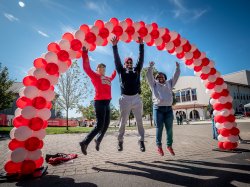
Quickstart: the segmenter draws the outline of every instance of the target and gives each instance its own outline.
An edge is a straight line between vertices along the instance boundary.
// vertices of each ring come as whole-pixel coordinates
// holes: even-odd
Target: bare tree
[[[89,79],[85,74],[80,71],[80,67],[78,65],[76,60],[72,64],[71,68],[65,73],[60,76],[56,89],[59,96],[57,100],[58,105],[66,112],[67,128],[68,131],[68,113],[70,109],[77,108],[77,105],[87,98],[89,94],[91,94],[93,91],[92,87],[89,86]]]

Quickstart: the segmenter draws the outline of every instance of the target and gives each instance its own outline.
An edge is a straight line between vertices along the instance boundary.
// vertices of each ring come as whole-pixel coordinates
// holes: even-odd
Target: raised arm
[[[151,89],[152,90],[155,83],[154,76],[153,77],[153,72],[154,62],[150,62],[149,67],[147,70],[146,75],[147,80]]]
[[[143,68],[144,58],[144,48],[143,39],[139,37],[138,36],[139,46],[139,55],[138,60],[136,66],[136,70],[137,68],[140,72],[142,68]]]
[[[116,77],[116,72],[115,69],[110,77],[111,81]]]
[[[92,78],[96,77],[96,73],[91,69],[88,56],[88,51],[85,46],[84,48],[83,46],[82,56],[83,64],[83,68],[87,75],[91,78]]]
[[[123,68],[120,57],[118,52],[118,48],[117,45],[118,41],[117,37],[113,37],[111,40],[111,41],[113,45],[113,50],[114,58],[116,69],[118,73],[122,73],[121,72]]]
[[[171,81],[172,89],[174,87],[180,75],[180,65],[177,61],[176,64],[176,68],[175,72],[173,76],[170,80]]]

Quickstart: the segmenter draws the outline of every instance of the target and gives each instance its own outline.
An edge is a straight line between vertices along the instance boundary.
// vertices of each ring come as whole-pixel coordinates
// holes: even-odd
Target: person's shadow
[[[62,186],[69,187],[73,186],[80,187],[97,187],[97,185],[92,183],[85,182],[81,183],[75,183],[74,179],[73,178],[56,176],[57,175],[46,175],[40,178],[27,180],[23,180],[16,183],[16,186],[34,186],[38,187],[53,186]]]
[[[107,162],[111,164],[118,166],[124,167],[124,171],[119,168],[119,170],[102,168],[94,167],[92,169],[104,172],[110,172],[123,174],[130,175],[135,175],[148,178],[154,180],[164,182],[170,184],[189,186],[227,186],[227,187],[236,185],[231,184],[232,181],[236,181],[248,184],[250,183],[250,165],[245,165],[227,164],[208,162],[203,161],[181,160],[167,160],[165,161],[156,161],[151,163],[147,163],[139,161],[135,161],[126,163],[121,163]]]

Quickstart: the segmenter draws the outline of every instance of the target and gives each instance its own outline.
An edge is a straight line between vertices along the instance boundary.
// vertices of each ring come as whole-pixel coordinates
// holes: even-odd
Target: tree
[[[120,115],[119,110],[115,108],[115,107],[111,102],[110,107],[110,112],[111,120],[117,120],[118,119]]]
[[[85,106],[79,105],[78,106],[78,112],[82,113],[83,118],[85,118],[89,120],[91,120],[95,119],[95,116],[94,103],[95,102],[91,101],[89,106],[83,107]]]
[[[147,80],[146,77],[147,68],[143,68],[142,70],[141,77],[142,78],[141,81],[141,95],[143,103],[143,109],[144,115],[148,115],[150,116],[150,120],[151,126],[153,126],[152,119],[152,108],[153,104],[152,99],[152,94]],[[153,70],[154,76],[157,72],[156,69]]]
[[[71,68],[65,73],[60,76],[59,81],[56,88],[56,92],[60,95],[59,96],[57,100],[58,105],[66,112],[67,128],[68,131],[68,113],[70,109],[76,108],[78,104],[90,94],[92,93],[92,88],[89,87],[89,78],[84,74],[80,72],[80,68],[75,60],[72,64]]]
[[[12,85],[14,82],[13,80],[9,79],[9,74],[7,66],[2,68],[2,64],[0,62],[0,110],[1,110],[12,107],[11,106],[11,104],[14,100],[15,96],[15,94],[11,91],[9,89]]]

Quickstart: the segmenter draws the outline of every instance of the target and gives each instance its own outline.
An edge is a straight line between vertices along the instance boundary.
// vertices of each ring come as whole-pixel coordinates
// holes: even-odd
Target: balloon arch
[[[9,143],[10,155],[10,160],[5,163],[5,171],[8,173],[15,173],[28,174],[33,172],[36,168],[40,168],[43,164],[44,160],[42,156],[43,140],[46,134],[45,129],[51,114],[50,110],[52,106],[51,102],[55,96],[54,87],[57,83],[60,74],[66,72],[71,65],[71,59],[80,58],[82,46],[86,46],[90,51],[94,51],[97,46],[106,46],[111,37],[115,35],[122,41],[128,43],[132,41],[137,41],[139,36],[143,38],[144,42],[149,46],[156,46],[158,50],[170,53],[185,62],[186,66],[194,70],[200,77],[206,88],[206,92],[210,95],[214,111],[216,126],[219,132],[218,141],[218,147],[222,149],[233,149],[237,147],[239,131],[235,122],[234,111],[232,108],[232,98],[229,94],[226,84],[218,71],[214,68],[214,62],[208,58],[204,52],[200,52],[198,48],[176,32],[170,31],[166,28],[160,28],[156,23],[146,24],[142,21],[136,22],[129,18],[123,21],[113,18],[106,23],[99,19],[91,26],[84,24],[74,33],[64,33],[60,41],[51,43],[47,47],[48,51],[40,57],[34,60],[33,67],[28,71],[28,75],[23,80],[24,88],[19,92],[20,97],[16,103],[18,107],[15,112],[14,127],[10,133],[11,139]]]

